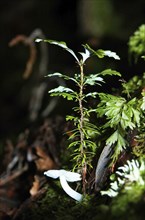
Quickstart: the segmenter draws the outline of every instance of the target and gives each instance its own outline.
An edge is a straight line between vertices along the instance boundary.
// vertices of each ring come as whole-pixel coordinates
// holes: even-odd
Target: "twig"
[[[24,35],[19,35],[17,36],[10,41],[9,46],[11,47],[16,45],[21,42],[25,45],[28,46],[29,46],[30,52],[29,58],[26,64],[26,66],[25,70],[23,74],[23,78],[25,79],[29,78],[32,72],[32,69],[36,59],[36,48],[34,43],[31,38],[28,37]]]
[[[0,178],[0,187],[1,187],[10,182],[22,175],[24,172],[28,170],[28,164],[24,164],[26,165],[22,168],[9,175],[4,178]]]

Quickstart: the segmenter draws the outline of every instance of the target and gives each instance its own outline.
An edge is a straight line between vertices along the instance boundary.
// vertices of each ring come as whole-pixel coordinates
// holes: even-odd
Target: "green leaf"
[[[125,147],[127,143],[123,137],[121,136],[123,135],[118,134],[118,137],[117,146],[120,151],[119,154],[121,152],[124,147],[125,149]]]
[[[50,97],[51,96],[60,96],[67,99],[69,101],[74,100],[74,98],[76,98],[74,95],[66,93],[62,92],[64,93],[51,93]]]
[[[81,54],[83,59],[82,60],[83,64],[84,64],[86,60],[90,57],[90,51],[89,50],[85,48],[85,53],[81,52],[79,53]]]
[[[118,130],[116,130],[106,141],[107,146],[109,143],[109,145],[113,145],[118,139]]]
[[[95,52],[95,56],[96,55],[100,58],[104,58],[105,54],[104,56],[104,51],[101,49],[97,49],[99,50],[93,52]]]
[[[67,99],[68,100],[72,100],[77,97],[76,94],[72,89],[61,86],[58,87],[50,90],[49,93],[51,93],[51,96],[61,96]]]
[[[80,136],[80,134],[78,130],[76,132],[72,131],[67,132],[67,133],[72,132],[73,132],[68,139],[69,140],[71,140],[75,138]]]
[[[134,121],[137,125],[139,125],[141,116],[141,112],[140,112],[136,109],[132,108],[133,113]]]
[[[76,93],[71,89],[66,87],[60,86],[56,88],[49,91],[49,93],[53,93],[58,92],[62,93],[63,92],[72,93]]]
[[[114,147],[114,152],[112,156],[113,162],[112,160],[112,165],[118,158],[118,157],[124,148],[126,147],[127,143],[126,141],[120,132],[120,130],[116,130],[106,141],[106,144],[111,145],[109,146],[113,145]]]
[[[116,53],[109,50],[104,50],[103,53],[104,51],[104,56],[106,56],[111,57],[115,59],[120,60],[120,58]]]
[[[122,108],[124,105],[126,101],[125,99],[121,97],[117,97],[109,94],[99,93],[98,92],[99,98],[100,96],[101,101],[96,110],[96,113],[97,111],[99,117],[106,116],[106,117],[108,121],[104,126],[104,128],[109,127],[115,128],[118,124],[120,122],[121,116]]]
[[[128,102],[127,102],[125,98],[114,96],[109,94],[99,93],[98,92],[99,98],[100,96],[101,101],[96,111],[97,112],[99,117],[106,116],[107,122],[103,127],[106,128],[108,127],[115,128],[119,125],[121,125],[122,129],[125,130],[128,128],[132,129],[139,125],[141,116],[140,111],[136,108],[137,102],[136,98],[133,99]]]
[[[70,121],[68,120],[73,121],[79,120],[77,119],[79,118],[71,115],[67,115],[66,117],[66,121]]]
[[[56,77],[54,76],[65,78],[63,77],[67,77],[66,76],[58,72],[54,72],[56,73],[49,74],[45,77]]]
[[[144,112],[145,108],[145,97],[143,97],[143,101],[141,105],[141,108]]]
[[[96,98],[96,97],[98,93],[96,92],[93,92],[86,94],[85,97],[91,97]],[[95,110],[94,109],[94,111],[95,111]]]
[[[40,39],[36,39],[35,42],[41,42],[39,41],[47,42],[51,44],[57,45],[58,46],[69,52],[77,61],[79,64],[79,60],[76,55],[73,51],[72,49],[68,48],[67,44],[66,43],[61,41],[61,42],[53,40],[46,40]]]
[[[115,75],[120,76],[122,75],[118,72],[114,70],[110,69],[105,69],[107,70],[102,71],[100,74],[104,76],[107,75],[112,75],[110,76]]]
[[[120,60],[119,56],[114,52],[107,50],[98,49],[97,51],[94,50],[87,44],[83,46],[85,47],[85,48],[89,50],[92,54],[98,56],[99,58],[103,58],[104,56],[113,57],[115,59]]]
[[[91,48],[88,44],[83,45],[85,48],[89,50],[92,54],[93,55],[95,55],[99,57],[99,58],[103,58],[104,56],[104,52],[103,54],[102,50],[98,50],[96,51]]]
[[[58,72],[54,72],[56,73],[49,74],[45,77],[58,77],[66,79],[64,80],[69,80],[74,81],[77,85],[78,83],[78,81],[74,78],[68,76],[60,73]]]
[[[90,75],[85,77],[85,80],[84,85],[87,84],[92,86],[93,85],[97,85],[95,84],[100,85],[101,85],[101,83],[104,82],[102,77],[99,77],[98,74],[92,74]],[[102,82],[100,83],[99,83],[97,82]]]
[[[97,147],[95,142],[89,140],[85,140],[87,147],[88,148],[89,148],[93,151],[95,151]],[[88,152],[88,154],[94,154],[94,152]]]
[[[69,144],[68,148],[75,147],[79,145],[80,145],[80,141],[76,140],[78,141],[73,141],[73,142]],[[77,149],[76,149],[77,151],[79,150]]]

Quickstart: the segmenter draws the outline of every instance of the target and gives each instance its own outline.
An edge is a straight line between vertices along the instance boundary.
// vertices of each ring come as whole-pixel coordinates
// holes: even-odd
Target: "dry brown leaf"
[[[37,152],[38,159],[35,160],[35,163],[38,171],[45,171],[50,169],[54,169],[56,166],[55,162],[54,162],[48,154],[43,150],[41,146],[37,146],[35,147],[36,149],[36,154]]]
[[[31,187],[30,192],[31,196],[33,196],[37,194],[39,190],[40,186],[40,183],[39,178],[36,174],[34,177],[34,180],[32,188]]]

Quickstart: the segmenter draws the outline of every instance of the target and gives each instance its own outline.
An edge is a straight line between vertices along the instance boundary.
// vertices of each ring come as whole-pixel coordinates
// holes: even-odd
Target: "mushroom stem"
[[[68,184],[66,180],[65,176],[61,175],[60,175],[59,179],[60,177],[60,182],[63,189],[69,196],[78,201],[81,201],[82,199],[82,195],[79,193],[73,190]]]

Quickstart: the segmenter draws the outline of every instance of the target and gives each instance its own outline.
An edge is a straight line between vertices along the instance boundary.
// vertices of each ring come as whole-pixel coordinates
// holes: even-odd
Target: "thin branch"
[[[22,43],[27,46],[29,46],[30,52],[29,58],[26,64],[26,66],[25,70],[23,74],[23,78],[25,79],[29,78],[32,72],[33,67],[36,60],[36,53],[37,53],[35,45],[33,41],[28,37],[24,35],[19,35],[17,36],[10,41],[9,46],[11,47],[17,45],[18,43]]]

